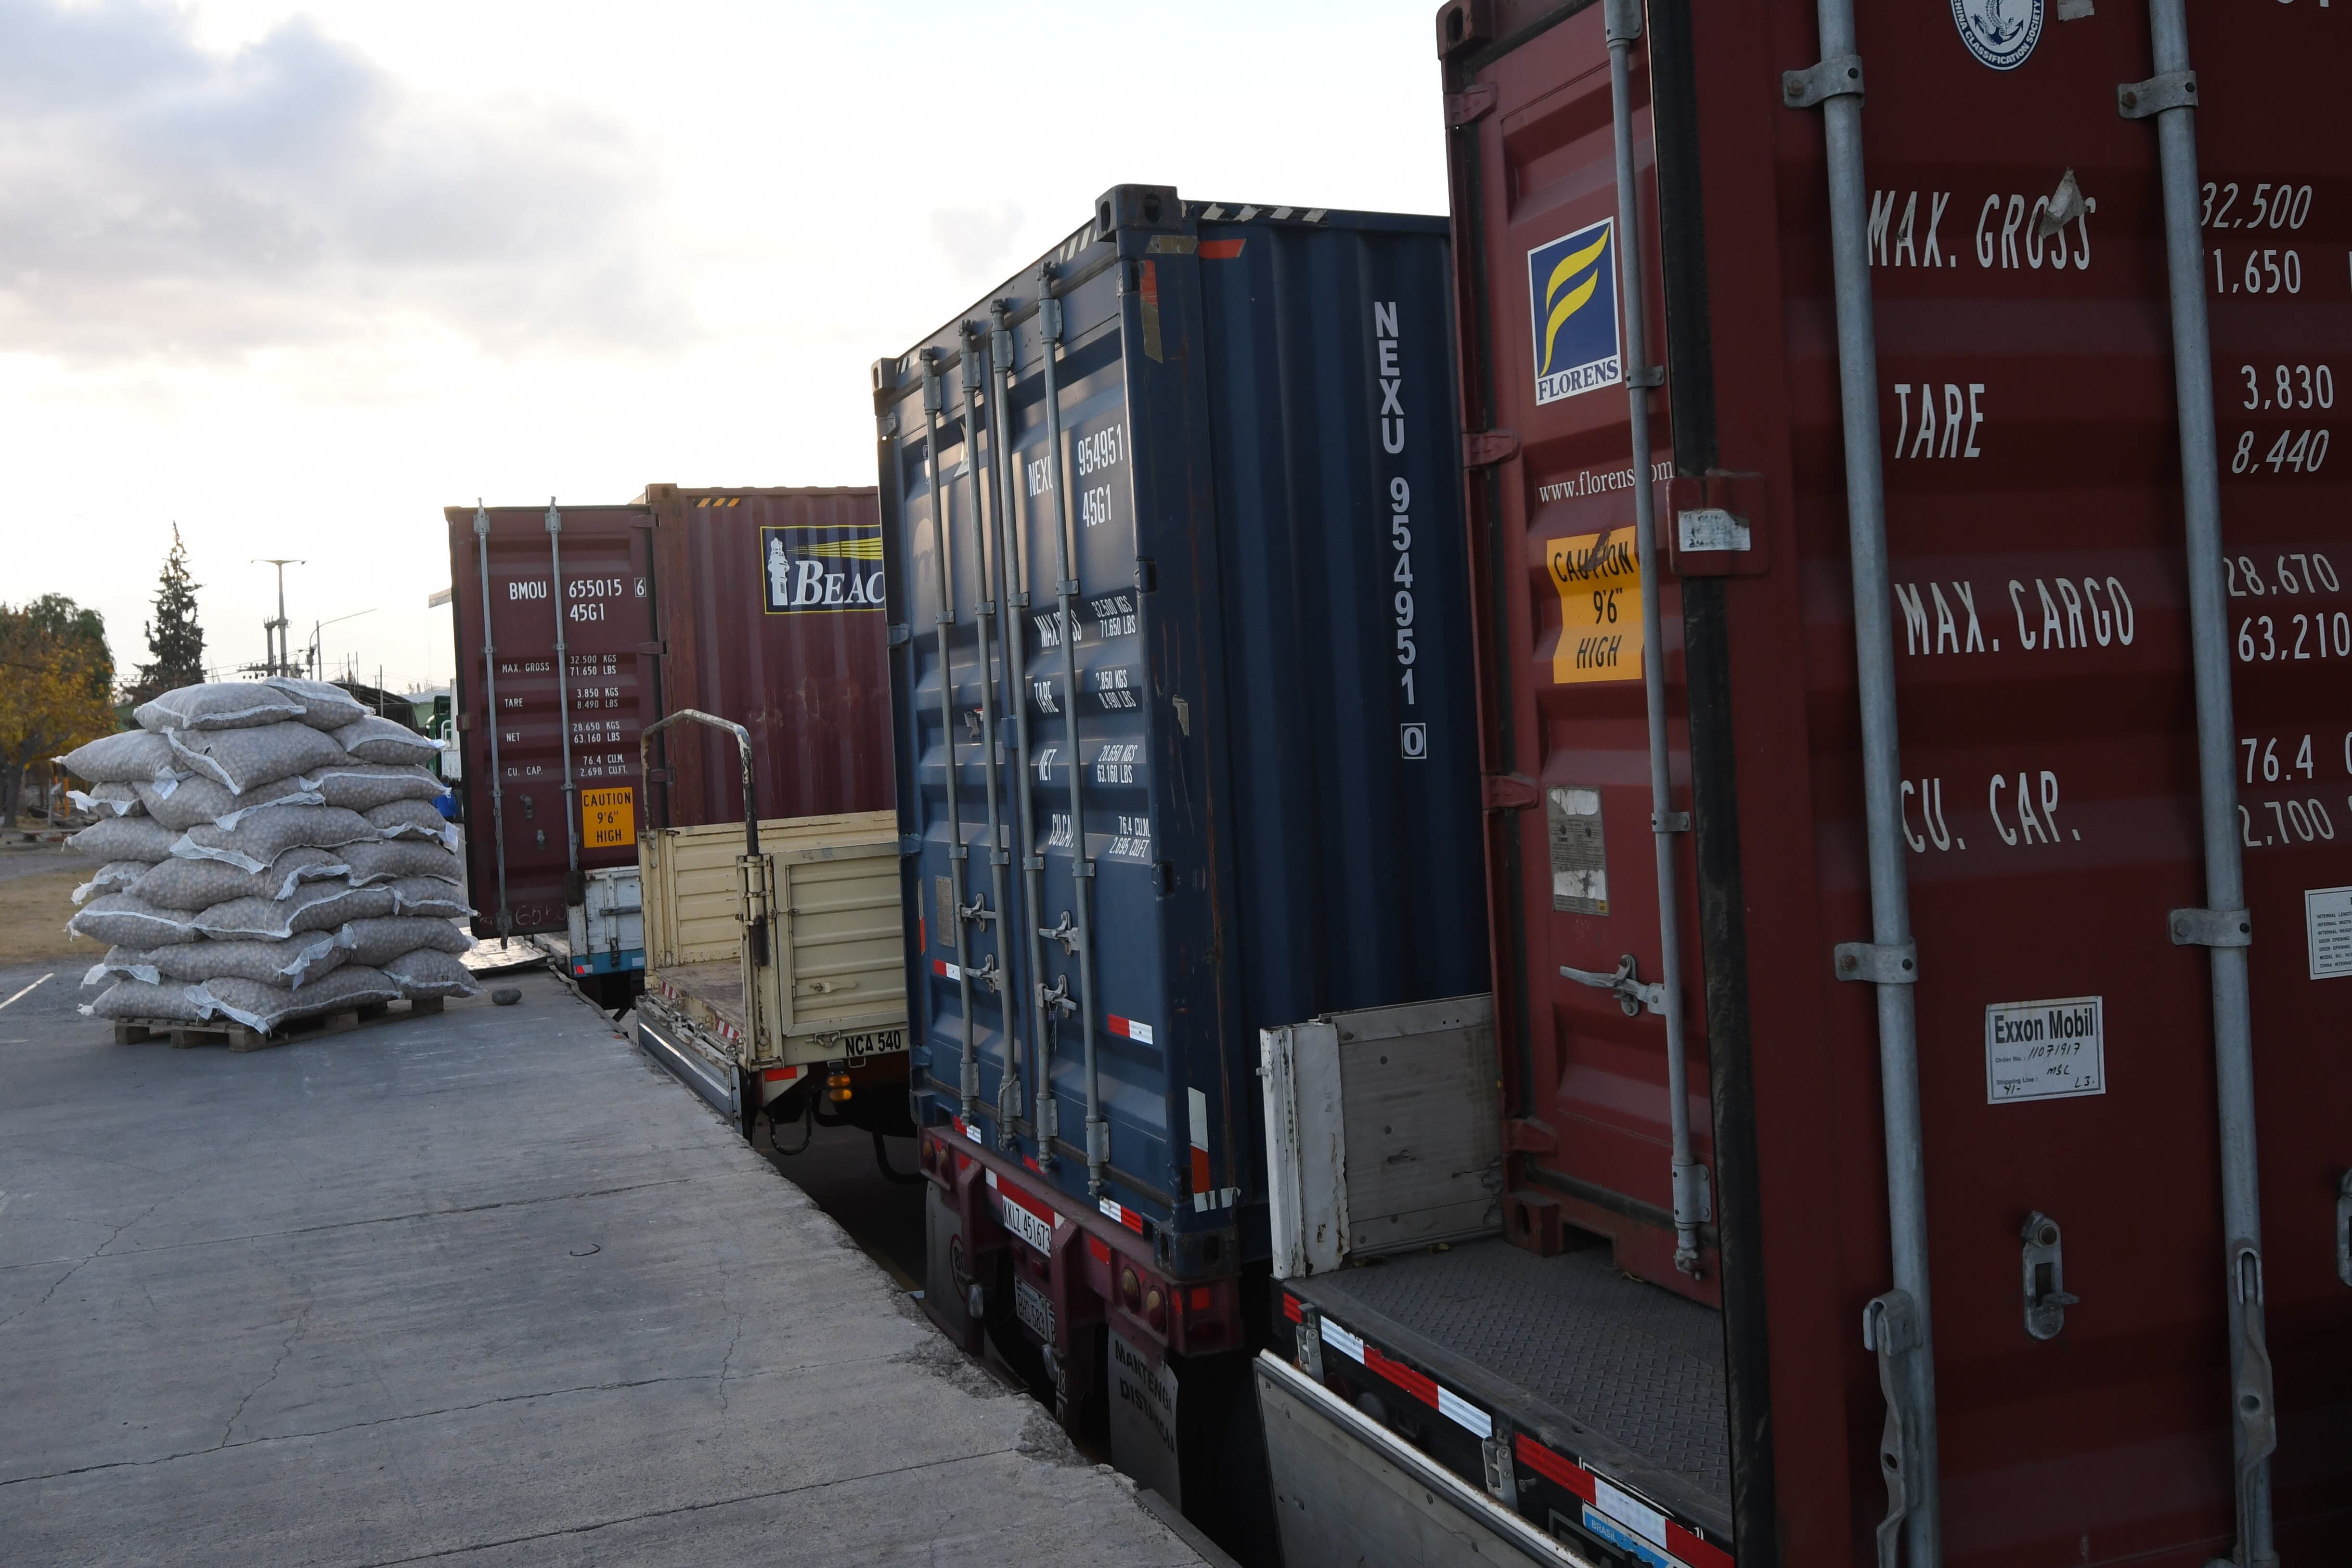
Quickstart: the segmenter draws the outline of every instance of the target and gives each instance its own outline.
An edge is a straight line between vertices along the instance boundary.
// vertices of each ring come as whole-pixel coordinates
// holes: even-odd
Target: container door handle
[[[2061,1228],[2055,1221],[2037,1211],[2029,1215],[2023,1226],[2021,1256],[2025,1324],[2029,1335],[2039,1342],[2053,1339],[2063,1331],[2065,1307],[2079,1303],[2079,1298],[2064,1290]]]

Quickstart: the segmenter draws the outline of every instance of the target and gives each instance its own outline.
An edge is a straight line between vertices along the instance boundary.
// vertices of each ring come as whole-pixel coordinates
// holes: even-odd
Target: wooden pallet
[[[377,1003],[293,1021],[265,1034],[230,1020],[199,1022],[157,1019],[126,1019],[114,1021],[114,1043],[131,1044],[165,1041],[177,1049],[224,1042],[231,1052],[257,1051],[288,1044],[301,1038],[341,1033],[388,1019],[440,1014],[445,998],[411,999],[396,1013],[392,1003]]]

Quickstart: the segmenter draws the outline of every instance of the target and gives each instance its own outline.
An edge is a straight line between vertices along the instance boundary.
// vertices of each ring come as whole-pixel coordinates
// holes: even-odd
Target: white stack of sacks
[[[93,787],[75,798],[100,820],[68,843],[101,864],[74,899],[84,905],[67,929],[111,945],[83,984],[115,983],[82,1012],[106,1018],[200,1022],[222,1016],[264,1033],[299,1018],[388,1001],[474,994],[476,988],[458,957],[472,942],[452,921],[468,914],[453,832],[430,803],[442,786],[423,765],[438,744],[368,710],[339,687],[284,678],[184,687],[136,710],[139,730],[102,738],[60,760]]]

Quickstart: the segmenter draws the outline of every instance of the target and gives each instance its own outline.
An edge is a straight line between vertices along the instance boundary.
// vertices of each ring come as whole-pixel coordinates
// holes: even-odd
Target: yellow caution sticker
[[[1643,672],[1643,636],[1641,605],[1641,577],[1634,534],[1630,526],[1552,541],[1546,543],[1548,570],[1559,598],[1561,627],[1553,659],[1553,678],[1558,684],[1641,679]]]
[[[583,790],[582,796],[583,843],[587,848],[609,848],[633,844],[635,840],[633,788],[622,787]]]

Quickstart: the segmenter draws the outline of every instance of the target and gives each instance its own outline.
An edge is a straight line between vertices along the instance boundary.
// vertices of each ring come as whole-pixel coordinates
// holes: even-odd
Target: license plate
[[[905,1030],[887,1029],[841,1037],[834,1045],[838,1048],[839,1059],[857,1060],[907,1049]]]
[[[1049,1344],[1055,1338],[1054,1310],[1051,1300],[1017,1274],[1014,1279],[1014,1305],[1016,1316],[1023,1325]]]
[[[999,1194],[998,1204],[1005,1228],[1043,1254],[1050,1256],[1052,1242],[1052,1227],[1049,1221],[1033,1213],[1010,1198]]]

